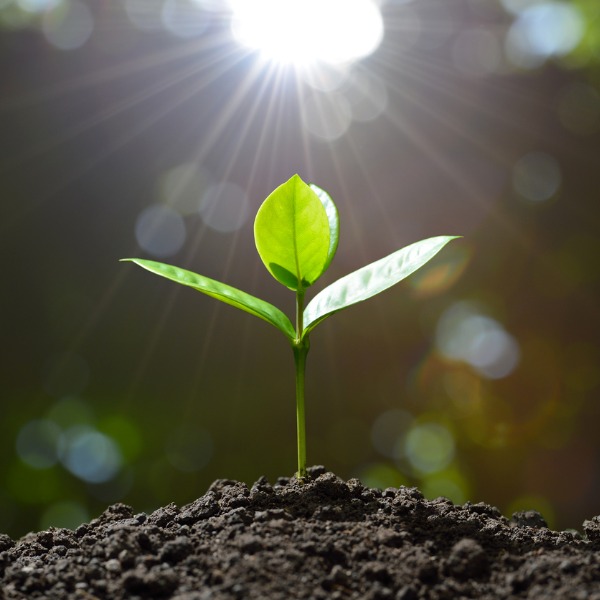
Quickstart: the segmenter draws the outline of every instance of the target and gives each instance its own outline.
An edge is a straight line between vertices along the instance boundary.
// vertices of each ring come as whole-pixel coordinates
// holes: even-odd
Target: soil
[[[429,501],[415,488],[370,489],[354,479],[345,482],[322,467],[313,467],[306,482],[280,477],[273,486],[263,477],[251,487],[232,480],[216,480],[202,497],[181,508],[171,504],[147,515],[120,503],[109,507],[100,517],[73,530],[55,528],[27,535],[16,542],[0,534],[0,599],[29,598],[68,599],[125,599],[168,598],[179,600],[328,598],[403,599],[514,598],[600,600],[600,516],[583,523],[583,535],[575,531],[549,531],[541,515],[533,511],[516,513],[509,521],[494,507],[483,503],[456,505],[443,498]]]

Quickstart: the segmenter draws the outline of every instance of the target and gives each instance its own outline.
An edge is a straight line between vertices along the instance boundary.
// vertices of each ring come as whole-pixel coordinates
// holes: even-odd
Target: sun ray
[[[37,102],[44,103],[89,86],[99,86],[120,79],[138,76],[146,70],[161,67],[159,74],[149,85],[120,100],[115,101],[96,114],[63,130],[60,135],[31,148],[23,155],[15,157],[12,161],[3,166],[4,170],[12,168],[44,152],[48,152],[88,131],[129,110],[136,109],[145,102],[166,91],[172,91],[172,87],[193,79],[196,93],[208,87],[230,70],[244,57],[235,49],[225,46],[222,39],[218,45],[215,40],[209,53],[205,44],[200,48],[196,42],[184,46],[185,50],[158,53],[152,60],[148,59],[132,61],[127,65],[88,75],[63,84],[57,84],[48,89],[24,98],[18,97],[11,101],[9,106],[20,109]],[[197,56],[201,50],[207,51],[207,59],[195,60],[187,66],[180,66],[176,62],[172,71],[163,71],[173,61]]]
[[[223,40],[221,35],[214,35],[209,38],[190,42],[168,50],[162,49],[151,54],[133,58],[126,61],[100,69],[93,70],[87,73],[79,74],[75,77],[36,88],[35,91],[6,96],[0,99],[0,112],[26,108],[39,104],[43,104],[91,87],[103,86],[154,69],[167,67],[172,63],[187,58],[202,56],[204,52],[208,52],[223,46]]]
[[[245,78],[244,83],[238,90],[237,96],[231,99],[232,103],[226,114],[231,118],[223,119],[213,130],[209,140],[217,140],[237,111],[246,100],[250,100],[250,105],[244,111],[246,116],[243,127],[238,133],[238,142],[232,150],[227,162],[223,163],[222,174],[223,180],[227,180],[233,168],[237,163],[250,129],[253,124],[259,109],[265,100],[271,109],[279,100],[278,87],[281,83],[277,70],[273,69],[265,73],[264,68],[255,65]],[[219,277],[226,282],[233,265],[239,240],[239,230],[232,236],[225,259],[219,272]],[[200,365],[204,364],[202,357],[206,358],[214,332],[214,323],[218,320],[220,313],[220,305],[213,310],[210,319],[210,324],[202,345]],[[193,403],[199,392],[203,375],[203,370],[200,366],[189,387],[189,402]],[[266,137],[266,128],[263,127],[257,144],[248,188],[252,189],[252,177],[261,155],[260,151]],[[205,229],[201,229],[193,240],[187,253],[188,260],[198,252]],[[203,142],[194,155],[194,161],[198,164],[203,160],[208,151],[207,143]],[[258,83],[259,89],[255,91],[251,88]],[[243,361],[238,364],[239,369],[243,369]],[[249,331],[246,327],[244,331]]]

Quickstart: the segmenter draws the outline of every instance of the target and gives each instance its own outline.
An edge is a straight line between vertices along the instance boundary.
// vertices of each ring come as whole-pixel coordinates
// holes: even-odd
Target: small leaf
[[[329,232],[330,236],[327,260],[322,272],[325,272],[329,266],[337,250],[339,239],[339,216],[337,208],[332,199],[327,192],[314,184],[310,184],[310,188],[316,193],[324,207],[326,212],[329,224]]]
[[[205,294],[260,318],[270,323],[279,329],[292,342],[295,337],[295,331],[288,317],[276,307],[266,302],[233,287],[208,278],[190,271],[166,264],[148,260],[134,258],[121,260],[132,262],[153,273],[183,285],[191,287]]]
[[[420,241],[401,249],[338,280],[317,294],[307,306],[304,312],[304,326],[303,337],[307,334],[321,321],[332,314],[352,305],[374,296],[394,285],[410,275],[430,260],[450,241],[461,236],[439,236]]]
[[[257,213],[254,225],[255,241],[258,252],[264,264],[276,280],[292,290],[302,290],[312,284],[324,271],[328,263],[330,247],[330,225],[327,211],[319,197],[297,174],[274,190],[263,203]]]

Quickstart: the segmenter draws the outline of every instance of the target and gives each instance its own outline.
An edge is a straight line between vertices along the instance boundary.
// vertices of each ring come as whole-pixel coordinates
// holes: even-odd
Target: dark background
[[[292,70],[264,64],[232,41],[227,8],[216,3],[188,2],[184,33],[161,26],[160,13],[136,23],[124,1],[62,2],[51,8],[23,0],[0,0],[0,248],[2,259],[1,321],[0,530],[15,536],[50,525],[73,526],[98,514],[108,502],[123,501],[146,512],[172,501],[182,505],[201,495],[215,478],[255,479],[293,474],[296,466],[293,360],[284,337],[266,323],[117,260],[137,255],[177,264],[248,291],[293,314],[293,294],[272,280],[254,250],[252,223],[256,209],[271,190],[295,173],[329,191],[340,209],[341,235],[337,257],[316,288],[420,238],[444,234],[462,234],[421,272],[377,298],[332,317],[314,330],[307,372],[308,461],[377,486],[416,484],[430,497],[490,502],[507,514],[519,508],[538,508],[555,528],[577,527],[600,510],[599,300],[600,257],[600,6],[593,0],[574,2],[427,0],[382,2],[385,35],[377,51],[351,68],[359,83],[319,93]],[[135,235],[144,209],[167,206],[181,246],[157,256]],[[226,228],[247,210],[240,228],[224,232],[197,210],[211,184],[233,183],[233,215],[224,212]],[[151,243],[170,238],[164,221],[150,226]],[[61,22],[80,31],[64,38]],[[315,101],[325,116],[315,122]],[[234,205],[243,190],[247,204]]]

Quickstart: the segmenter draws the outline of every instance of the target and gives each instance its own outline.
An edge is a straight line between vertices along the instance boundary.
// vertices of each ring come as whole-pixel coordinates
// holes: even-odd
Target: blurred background
[[[599,513],[600,473],[600,313],[600,4],[595,0],[369,0],[278,2],[267,0],[0,0],[0,240],[3,268],[1,303],[0,530],[16,537],[51,525],[75,527],[120,500],[146,512],[170,502],[191,503],[218,477],[252,481],[294,474],[296,463],[293,356],[282,334],[265,322],[117,260],[133,255],[176,264],[243,289],[293,314],[294,295],[271,278],[254,250],[253,217],[264,197],[295,173],[329,191],[340,209],[341,233],[338,255],[315,289],[422,237],[462,234],[420,272],[381,296],[329,318],[313,332],[307,370],[308,461],[374,486],[418,485],[427,496],[494,503],[507,515],[522,508],[539,509],[553,528],[580,528],[583,520]]]

